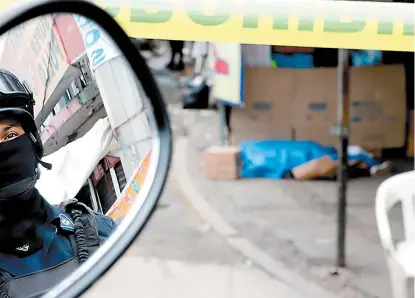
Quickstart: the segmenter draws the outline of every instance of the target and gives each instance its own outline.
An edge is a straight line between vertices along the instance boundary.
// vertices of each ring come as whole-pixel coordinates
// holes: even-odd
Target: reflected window
[[[59,113],[59,111],[66,107],[69,102],[70,102],[70,98],[67,93],[64,93],[64,94],[54,108],[55,113]]]
[[[75,97],[80,91],[76,85],[75,81],[73,81],[70,86],[70,87],[72,91],[72,93]]]
[[[122,192],[126,185],[127,181],[119,158],[113,157],[105,157],[97,166],[94,172],[91,176],[91,180],[92,180],[97,193],[99,204],[101,207],[104,214],[110,209],[117,199],[117,191]],[[112,176],[110,172],[113,169],[115,172],[115,177]],[[113,178],[117,180],[113,182]]]
[[[50,115],[48,115],[43,123],[43,124],[46,128],[51,122],[54,117],[54,115],[51,111],[51,113],[48,114]]]

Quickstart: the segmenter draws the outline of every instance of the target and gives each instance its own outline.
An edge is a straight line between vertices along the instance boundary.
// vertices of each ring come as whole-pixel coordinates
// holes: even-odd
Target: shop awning
[[[100,160],[109,152],[112,139],[112,131],[107,117],[97,121],[95,125],[82,137],[72,142],[53,153],[43,158],[42,160],[52,164],[52,170],[47,170],[41,167],[41,174],[36,187],[49,203],[54,204],[58,204],[66,199],[74,198],[85,183]]]

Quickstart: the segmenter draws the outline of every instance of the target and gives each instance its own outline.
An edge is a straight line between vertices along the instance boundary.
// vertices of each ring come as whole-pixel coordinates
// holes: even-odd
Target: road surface
[[[157,298],[161,297],[178,298],[219,298],[272,297],[295,298],[299,297],[294,291],[270,277],[231,248],[202,221],[194,210],[187,206],[176,186],[174,177],[170,177],[159,207],[145,230],[139,237],[127,253],[102,279],[82,297],[88,298],[109,297],[136,297]]]

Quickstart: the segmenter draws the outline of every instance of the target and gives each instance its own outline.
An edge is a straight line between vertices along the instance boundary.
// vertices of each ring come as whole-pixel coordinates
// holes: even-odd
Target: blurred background
[[[105,297],[113,294],[123,297],[302,297],[390,297],[389,277],[377,231],[374,208],[376,189],[390,175],[414,169],[414,141],[414,58],[413,53],[366,50],[340,52],[336,49],[309,48],[161,40],[131,39],[150,67],[164,97],[169,113],[175,141],[171,172],[161,201],[153,218],[127,254],[85,297]],[[97,120],[107,117],[99,91],[111,90],[111,84],[99,89],[74,19],[68,15],[56,18],[56,27],[61,40],[51,48],[55,61],[64,61],[55,65],[42,113],[36,113],[46,156],[83,136]],[[107,212],[126,184],[132,169],[124,169],[119,158],[107,154],[100,162],[77,196],[83,201],[95,194],[101,212]],[[350,77],[350,139],[346,149],[348,190],[340,194],[336,181],[341,165],[341,138],[336,134],[337,112],[344,102],[339,99],[337,74],[339,69]],[[336,240],[338,198],[343,194],[347,199],[347,237],[345,241],[348,266],[333,277],[330,273],[334,266],[338,247]],[[0,66],[6,69],[34,65],[40,70],[48,61],[41,55],[37,62],[11,66],[5,57],[23,45],[15,41],[28,39],[10,36],[1,40]],[[30,66],[21,70],[29,73],[27,84],[36,92],[38,72]],[[399,233],[402,222],[400,206],[391,213],[391,222]]]

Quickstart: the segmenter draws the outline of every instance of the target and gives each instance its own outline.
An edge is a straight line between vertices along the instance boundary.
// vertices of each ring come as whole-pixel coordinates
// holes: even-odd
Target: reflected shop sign
[[[61,14],[56,17],[55,23],[59,33],[60,40],[63,45],[68,63],[72,64],[79,60],[85,53],[85,46],[83,41],[83,37],[81,33],[77,23],[74,18],[71,14]]]
[[[130,209],[136,201],[140,199],[139,195],[149,169],[151,158],[151,150],[149,150],[135,171],[132,176],[128,181],[120,196],[112,206],[107,212],[106,215],[110,217],[116,221],[120,220],[125,217]]]
[[[51,15],[46,15],[41,17],[31,20],[9,31],[5,44],[4,50],[0,59],[0,67],[13,72],[22,80],[26,82],[33,92],[36,103],[35,108],[35,116],[40,111],[45,95],[47,100],[69,67],[63,46],[60,41],[58,32]],[[45,86],[49,74],[48,87],[45,93]]]
[[[84,43],[91,66],[91,67],[94,72],[97,68],[99,66],[105,62],[110,60],[120,55],[119,50],[107,33],[99,26],[94,22],[80,15],[74,15],[74,18],[78,24],[82,35]]]

